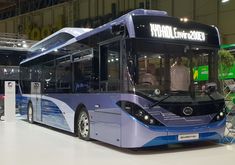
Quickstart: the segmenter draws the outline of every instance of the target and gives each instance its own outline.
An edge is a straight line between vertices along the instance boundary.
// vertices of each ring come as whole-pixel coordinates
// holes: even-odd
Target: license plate
[[[184,141],[191,140],[195,140],[199,139],[199,134],[180,134],[182,135],[178,135],[178,141]]]

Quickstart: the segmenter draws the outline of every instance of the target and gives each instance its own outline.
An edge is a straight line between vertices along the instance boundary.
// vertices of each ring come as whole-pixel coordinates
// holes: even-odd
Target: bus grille
[[[158,105],[170,112],[176,115],[181,116],[196,116],[207,115],[222,112],[225,105],[224,101],[216,101],[212,102],[207,102],[189,103],[173,103],[165,102]],[[190,114],[186,114],[184,111],[184,110],[187,106],[188,107],[192,108],[193,112]]]

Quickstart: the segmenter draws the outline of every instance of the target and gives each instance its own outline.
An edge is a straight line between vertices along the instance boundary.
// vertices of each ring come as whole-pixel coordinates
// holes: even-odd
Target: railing
[[[32,45],[36,43],[36,41],[28,40],[27,39],[26,35],[21,34],[9,33],[0,33],[0,48],[22,48],[26,49],[31,47]]]

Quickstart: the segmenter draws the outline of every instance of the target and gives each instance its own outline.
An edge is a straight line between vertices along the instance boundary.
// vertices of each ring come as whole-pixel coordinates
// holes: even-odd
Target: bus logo
[[[187,116],[193,115],[192,114],[193,112],[193,108],[189,107],[185,107],[183,110],[183,114]]]
[[[34,88],[38,88],[39,87],[39,83],[34,83]]]

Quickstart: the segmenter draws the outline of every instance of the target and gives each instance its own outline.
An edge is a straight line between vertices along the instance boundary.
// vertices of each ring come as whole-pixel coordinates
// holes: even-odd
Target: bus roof
[[[64,28],[58,31],[47,37],[31,47],[30,49],[31,57],[30,57],[20,63],[24,63],[51,52],[55,50],[63,47],[90,36],[91,36],[105,30],[110,29],[113,25],[117,25],[123,22],[126,26],[130,37],[135,37],[135,33],[134,31],[133,24],[130,20],[131,20],[131,16],[135,15],[139,15],[160,16],[168,16],[166,11],[162,11],[152,10],[136,9],[108,23],[94,29],[93,30],[89,28]],[[62,41],[59,44],[58,41]]]
[[[70,35],[71,37],[75,37],[91,30],[93,29],[85,28],[73,28],[65,27],[67,28],[62,28],[62,29],[50,35],[37,43],[30,48],[29,51],[34,52],[32,51],[36,51],[36,50],[41,48],[44,47],[44,46],[49,44],[50,45],[55,44],[54,40],[52,39],[56,36],[60,36],[58,37],[60,38],[64,36],[59,35],[64,33]],[[66,43],[66,40],[65,41]]]
[[[135,16],[159,16],[157,20],[165,19],[166,17],[170,18],[172,17],[168,17],[167,12],[163,11],[152,10],[136,9],[110,22],[98,27],[94,29],[70,28],[64,28],[41,41],[30,49],[31,53],[31,57],[21,62],[21,64],[25,63],[34,59],[38,57],[42,56],[66,46],[71,44],[99,33],[111,29],[116,25],[125,25],[126,29],[127,29],[129,38],[134,38],[139,36],[142,33],[137,31],[133,20]],[[218,38],[218,32],[215,28],[208,25],[198,23],[190,22],[186,24],[179,21],[181,19],[172,18],[171,21],[173,21],[175,26],[180,25],[183,29],[179,32],[186,33],[183,28],[191,28],[193,33],[197,25],[200,30],[205,29],[209,33],[210,38],[208,40],[212,46],[219,45],[217,42]],[[80,30],[80,33],[74,33],[74,30]],[[165,42],[169,42],[167,39],[163,39]],[[193,42],[200,45],[201,44],[196,41]],[[204,45],[210,45],[205,42]],[[213,28],[213,32],[209,31]],[[157,38],[160,40],[162,38]],[[154,37],[150,36],[146,36],[149,37]],[[175,27],[170,27],[173,28]],[[178,41],[181,42],[183,41]]]
[[[47,37],[31,47],[29,50],[30,54],[31,57],[25,60],[25,61],[29,61],[30,60],[46,54],[50,52],[65,46],[77,41],[76,40],[75,37],[92,30],[93,29],[87,28],[64,28],[60,30]]]
[[[132,16],[136,15],[135,16],[139,15],[144,16],[142,15],[155,16],[168,16],[167,12],[164,11],[152,10],[136,9],[114,20],[99,27],[87,33],[85,33],[82,35],[76,37],[77,40],[80,40],[95,34],[105,30],[110,29],[115,25],[125,24],[127,29],[129,33],[129,36],[130,38],[135,37],[135,33],[133,25],[132,19],[131,15]]]

